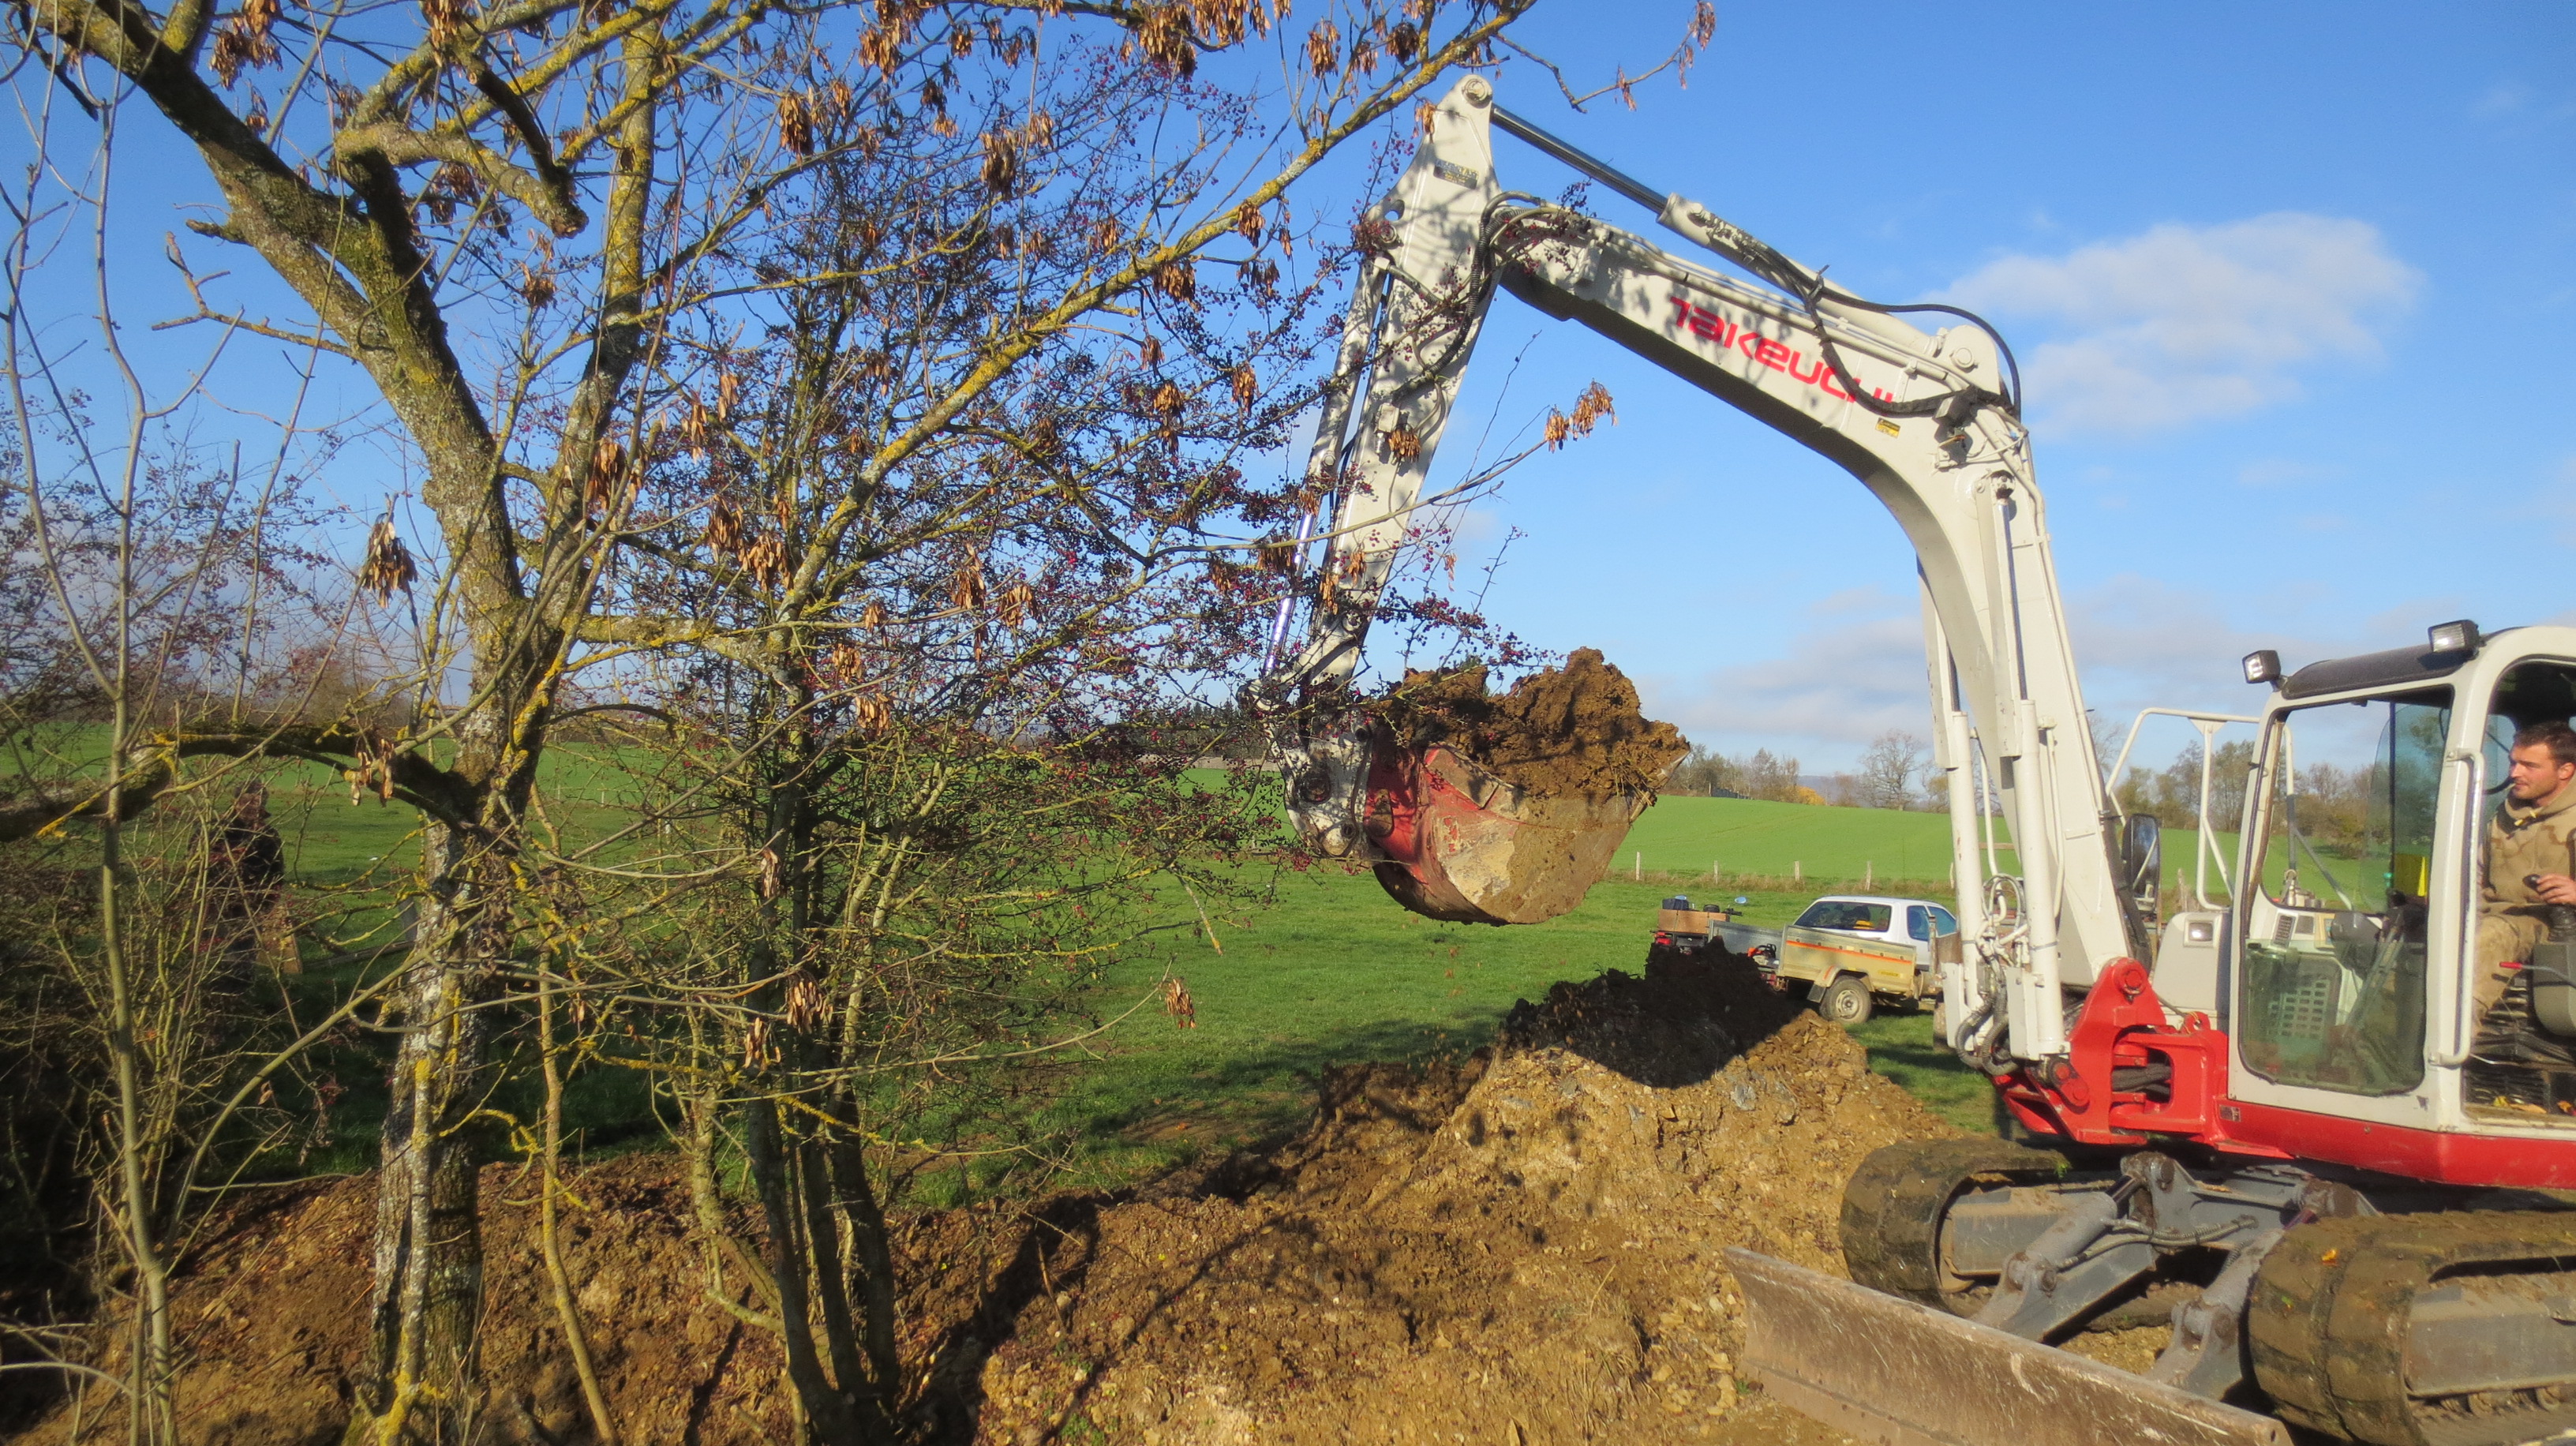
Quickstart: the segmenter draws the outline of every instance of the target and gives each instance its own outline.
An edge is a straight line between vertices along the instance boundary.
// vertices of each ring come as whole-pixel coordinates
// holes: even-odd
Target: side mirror
[[[2133,814],[2126,819],[2120,842],[2120,879],[2137,908],[2152,924],[2158,905],[2161,881],[2161,823],[2154,815]]]

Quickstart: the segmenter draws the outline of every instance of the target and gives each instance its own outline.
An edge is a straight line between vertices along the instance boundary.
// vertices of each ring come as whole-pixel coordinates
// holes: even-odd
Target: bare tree
[[[730,658],[788,690],[856,578],[848,566],[870,518],[917,463],[984,450],[995,392],[1051,344],[1151,295],[1186,300],[1212,247],[1249,244],[1299,177],[1489,43],[1512,9],[1339,6],[1293,36],[1256,2],[1140,5],[633,3],[424,4],[419,13],[181,0],[160,14],[127,0],[36,0],[13,42],[82,107],[114,123],[139,99],[194,150],[223,207],[191,230],[261,267],[275,288],[200,289],[205,322],[318,348],[369,378],[422,477],[418,495],[434,532],[419,559],[389,525],[372,536],[362,577],[384,600],[408,593],[422,616],[414,710],[396,726],[178,727],[143,748],[121,735],[107,786],[32,800],[28,826],[77,815],[116,818],[178,784],[183,757],[266,752],[326,761],[422,811],[426,833],[383,1152],[369,1364],[352,1411],[351,1439],[459,1441],[474,1432],[481,1269],[474,1172],[504,978],[520,948],[538,765],[576,674],[683,648]],[[689,504],[644,486],[655,465],[732,421],[740,373],[721,338],[756,294],[819,286],[861,295],[923,271],[954,276],[942,299],[957,319],[911,371],[875,377],[906,400],[856,427],[820,414],[795,421],[847,459],[829,504],[752,533],[724,495]],[[911,159],[897,183],[938,199],[851,270],[738,275],[721,264],[769,247],[774,227],[843,202],[849,165],[893,152]],[[1079,251],[992,292],[994,258],[1019,255],[1014,200],[1050,166],[1058,187],[1105,175],[1124,190]],[[651,608],[631,570],[694,534],[707,576],[754,579],[766,596],[755,612],[715,621]],[[1079,102],[1078,96],[1208,97],[1276,120],[1173,148],[1144,107]],[[1227,99],[1201,61],[1259,41],[1277,46],[1287,90],[1265,98],[1248,71]],[[1171,433],[1188,427],[1200,388],[1148,381],[1127,409]],[[1244,284],[1275,286],[1281,256],[1231,261]],[[929,534],[963,557],[977,543],[972,515]],[[1206,506],[1178,476],[1160,507]],[[1246,369],[1226,384],[1258,401],[1262,379]],[[1097,476],[1053,479],[1079,498]]]
[[[1927,748],[1919,737],[1905,730],[1889,729],[1876,737],[1863,753],[1854,782],[1855,799],[1861,806],[1894,809],[1908,808],[1915,802],[1914,779],[1921,773],[1927,758]]]

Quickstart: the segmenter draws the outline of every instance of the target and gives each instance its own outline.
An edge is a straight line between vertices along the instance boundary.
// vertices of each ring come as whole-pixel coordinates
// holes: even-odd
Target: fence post
[[[1874,888],[1874,862],[1865,860],[1864,877],[1864,889]]]
[[[1803,882],[1802,861],[1793,860],[1793,882]]]
[[[1632,870],[1632,881],[1642,881],[1642,850],[1635,852]]]

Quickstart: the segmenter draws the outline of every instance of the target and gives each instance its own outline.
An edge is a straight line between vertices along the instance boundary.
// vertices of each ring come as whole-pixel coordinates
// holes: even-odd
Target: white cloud
[[[2024,353],[2033,408],[2058,425],[2131,433],[2166,429],[2273,405],[2300,395],[2295,369],[2323,357],[2374,359],[2381,353],[2377,326],[2410,304],[2422,277],[2387,251],[2378,229],[2360,220],[2281,212],[2213,226],[2159,225],[2136,237],[2084,246],[2060,258],[2013,254],[1990,263],[1951,287],[1946,298],[1990,316],[2053,324],[2057,333]]]
[[[1804,623],[1773,656],[1688,677],[1641,677],[1648,716],[1673,721],[1694,742],[1735,754],[1760,746],[1797,755],[1810,773],[1849,767],[1869,740],[1890,727],[1928,736],[1930,717],[1918,600],[1887,588],[1843,591],[1808,606]],[[2370,617],[2338,618],[2328,626],[2245,627],[2231,621],[2211,593],[2129,573],[2069,592],[2065,606],[2086,703],[2113,731],[2115,749],[2142,707],[2155,706],[2258,713],[2266,695],[2242,682],[2239,659],[2256,648],[2277,648],[2289,666],[2386,647],[2419,631],[2422,619],[2457,615],[2457,600],[2418,597]],[[2151,722],[2137,760],[2160,768],[2192,735],[2186,724]]]
[[[2472,113],[2481,117],[2493,117],[2518,112],[2528,107],[2534,96],[2529,86],[2517,80],[2508,80],[2493,85],[2472,105]]]
[[[1763,746],[1797,753],[1813,772],[1845,767],[1867,741],[1890,727],[1924,732],[1929,711],[1919,606],[1915,599],[1875,587],[1839,592],[1810,606],[1811,623],[1786,640],[1782,656],[1715,669],[1691,679],[1642,679],[1649,715],[1674,722],[1695,742],[1732,753]]]

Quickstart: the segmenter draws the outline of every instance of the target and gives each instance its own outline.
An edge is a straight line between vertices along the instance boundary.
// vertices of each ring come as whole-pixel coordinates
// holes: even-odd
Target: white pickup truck
[[[1827,1018],[1848,1026],[1868,1019],[1880,1001],[1913,1006],[1938,994],[1937,965],[1957,959],[1961,943],[1955,918],[1945,906],[1928,900],[1882,896],[1834,895],[1815,899],[1786,929],[1764,929],[1688,910],[1686,900],[1669,900],[1659,923],[1657,942],[1680,945],[1691,933],[1752,958],[1775,990],[1804,983],[1809,998]]]

